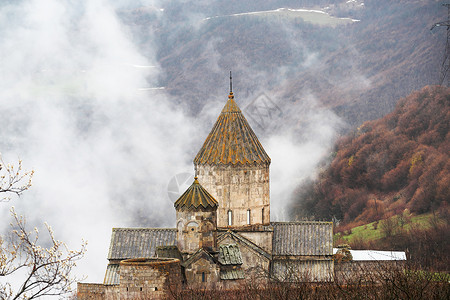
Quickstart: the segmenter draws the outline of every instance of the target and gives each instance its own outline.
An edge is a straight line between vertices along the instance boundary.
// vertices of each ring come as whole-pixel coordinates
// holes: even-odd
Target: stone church
[[[332,222],[270,222],[270,187],[269,172],[271,160],[236,103],[231,88],[228,99],[210,133],[193,161],[196,175],[193,183],[179,198],[174,205],[176,212],[176,228],[113,228],[104,283],[97,284],[78,283],[78,299],[130,299],[144,294],[149,298],[160,297],[172,287],[182,288],[187,285],[216,286],[231,288],[246,280],[279,280],[284,281],[299,280],[316,282],[333,280],[334,274]]]

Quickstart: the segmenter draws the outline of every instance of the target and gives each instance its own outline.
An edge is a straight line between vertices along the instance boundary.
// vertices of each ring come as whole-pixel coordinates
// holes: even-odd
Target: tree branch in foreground
[[[12,164],[5,164],[0,153],[0,193],[21,195],[20,194],[24,191],[30,188],[32,184],[32,178],[35,171],[30,171],[24,172],[22,168],[22,162],[20,159],[16,167]],[[4,198],[0,198],[0,202],[10,201],[9,196]]]
[[[12,206],[11,213],[13,218],[12,229],[12,233],[8,242],[0,235],[0,278],[6,278],[6,283],[0,283],[0,299],[6,299],[10,300],[19,299],[33,299],[45,296],[58,296],[62,297],[72,292],[71,285],[80,279],[71,276],[72,268],[76,267],[76,262],[84,256],[87,243],[83,241],[80,250],[69,250],[65,243],[55,239],[54,234],[50,226],[45,223],[50,239],[50,248],[43,247],[38,244],[39,233],[36,227],[33,231],[26,230],[26,221],[24,217],[18,215]],[[20,283],[17,288],[10,284],[13,281],[7,279],[14,277],[14,282],[17,282],[17,278],[20,277]]]

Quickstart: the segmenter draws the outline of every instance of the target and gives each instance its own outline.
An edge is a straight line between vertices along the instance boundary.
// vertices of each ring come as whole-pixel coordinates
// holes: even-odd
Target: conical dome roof
[[[196,209],[201,208],[205,209],[210,208],[216,209],[218,205],[218,203],[200,184],[196,176],[193,183],[183,194],[182,194],[174,204],[176,209]]]
[[[267,154],[236,103],[232,92],[231,91],[227,102],[202,147],[194,159],[194,164],[239,164],[270,163],[270,158]]]

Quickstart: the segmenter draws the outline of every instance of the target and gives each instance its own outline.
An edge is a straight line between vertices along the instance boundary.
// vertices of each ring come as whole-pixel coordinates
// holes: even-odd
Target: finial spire
[[[230,69],[230,94],[232,94],[232,73]]]
[[[230,92],[228,97],[229,99],[233,99],[234,98],[232,90],[232,74],[230,70]]]

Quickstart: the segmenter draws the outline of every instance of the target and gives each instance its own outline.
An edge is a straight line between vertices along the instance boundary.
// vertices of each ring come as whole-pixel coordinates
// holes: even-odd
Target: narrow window
[[[262,209],[262,224],[264,224],[264,206]]]
[[[247,225],[250,225],[251,223],[251,211],[249,208],[247,211]]]
[[[206,276],[205,272],[202,272],[202,282],[206,282]]]
[[[232,211],[230,210],[228,210],[228,226],[231,226],[232,224]]]

